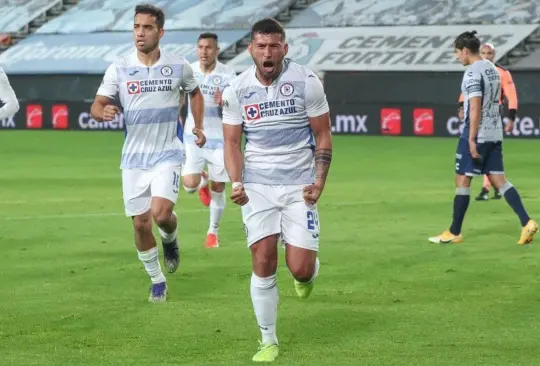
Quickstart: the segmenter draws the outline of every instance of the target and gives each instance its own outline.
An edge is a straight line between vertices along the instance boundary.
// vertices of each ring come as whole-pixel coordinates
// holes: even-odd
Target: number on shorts
[[[312,211],[307,211],[307,229],[311,231],[315,230],[318,226],[318,220],[316,212]]]
[[[179,183],[180,175],[175,172],[173,172],[173,182],[172,182],[174,187],[177,189],[179,188]]]

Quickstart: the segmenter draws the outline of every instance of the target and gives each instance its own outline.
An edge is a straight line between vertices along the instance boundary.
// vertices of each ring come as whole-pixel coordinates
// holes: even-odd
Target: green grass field
[[[279,365],[540,365],[540,271],[537,248],[518,246],[519,222],[505,201],[471,202],[464,227],[465,243],[451,246],[430,245],[426,239],[450,225],[452,195],[455,139],[335,137],[334,159],[326,189],[320,204],[321,236],[321,272],[309,301],[298,300],[281,254],[278,277],[280,296],[278,335],[281,343]],[[1,131],[0,136],[0,365],[248,365],[260,339],[249,296],[250,260],[241,223],[240,210],[229,202],[221,225],[221,248],[210,251],[203,246],[209,217],[196,195],[189,196],[182,190],[178,203],[182,262],[178,273],[168,276],[170,298],[167,304],[148,304],[149,281],[134,250],[130,220],[123,215],[119,159],[123,133]],[[540,217],[539,141],[511,141],[505,147],[507,173],[521,194],[531,216]],[[481,182],[476,181],[472,193],[477,194]]]

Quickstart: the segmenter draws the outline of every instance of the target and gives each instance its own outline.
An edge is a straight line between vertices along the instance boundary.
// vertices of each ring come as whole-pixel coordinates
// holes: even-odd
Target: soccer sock
[[[312,276],[310,280],[304,283],[308,284],[314,281],[315,279],[318,275],[320,267],[320,262],[317,256],[315,263],[314,270],[314,271]]]
[[[488,191],[489,191],[491,187],[491,183],[487,175],[484,175],[483,185],[483,189],[484,188]]]
[[[219,226],[220,222],[225,206],[226,202],[225,197],[225,192],[219,192],[211,191],[210,212],[210,223],[208,233],[218,234]]]
[[[500,189],[500,194],[503,195],[508,203],[512,208],[519,218],[522,226],[526,225],[530,219],[530,218],[525,209],[522,203],[520,196],[518,192],[512,184],[507,180]]]
[[[157,283],[161,283],[166,281],[166,279],[161,269],[161,268],[158,256],[158,251],[157,246],[151,249],[143,252],[138,251],[138,256],[145,268],[147,272],[150,277],[153,284]]]
[[[197,189],[199,190],[203,188],[207,187],[208,183],[207,175],[205,174],[201,174],[201,178],[200,183]]]
[[[456,188],[456,194],[454,199],[453,210],[453,220],[450,228],[450,232],[454,235],[458,235],[461,233],[463,221],[470,202],[470,187],[466,188]]]
[[[174,229],[172,233],[168,233],[166,232],[162,229],[158,227],[159,232],[163,242],[166,244],[172,243],[176,238],[177,236],[177,227]],[[176,217],[177,217],[176,212],[175,214],[174,210],[172,214]]]
[[[265,278],[259,277],[253,272],[251,279],[250,293],[258,325],[261,331],[263,344],[278,344],[276,333],[276,327],[278,303],[279,299],[276,274]]]

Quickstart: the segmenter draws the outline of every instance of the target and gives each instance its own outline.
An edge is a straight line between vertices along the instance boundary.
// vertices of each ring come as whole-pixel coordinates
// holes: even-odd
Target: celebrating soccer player
[[[191,65],[196,79],[202,91],[205,101],[203,126],[207,140],[203,148],[199,147],[195,144],[197,137],[190,131],[194,126],[194,119],[192,113],[188,111],[186,122],[186,130],[184,134],[184,142],[186,146],[186,162],[182,170],[184,188],[189,194],[198,190],[201,202],[210,209],[210,222],[206,240],[206,248],[219,247],[218,231],[220,222],[225,206],[225,184],[228,180],[224,162],[222,120],[222,91],[236,75],[235,71],[230,67],[217,61],[217,56],[219,52],[218,39],[217,35],[213,33],[202,33],[199,37],[197,44],[197,51],[198,61]],[[206,164],[208,168],[208,174],[203,170]],[[211,181],[210,190],[208,186],[208,177]]]
[[[114,97],[119,94],[120,103],[124,110],[126,135],[121,157],[123,195],[126,215],[132,218],[138,255],[151,279],[152,284],[149,298],[150,302],[164,302],[167,296],[166,278],[162,272],[158,257],[158,251],[152,231],[152,218],[157,225],[161,236],[166,268],[171,273],[177,270],[179,263],[179,251],[177,239],[177,218],[173,209],[178,196],[180,177],[180,167],[184,160],[184,149],[178,135],[178,118],[180,102],[180,88],[189,93],[194,123],[193,133],[196,137],[195,142],[199,147],[204,145],[205,137],[202,131],[202,120],[204,108],[204,100],[189,64],[185,58],[164,52],[159,47],[159,41],[164,33],[164,14],[162,10],[150,5],[140,5],[135,8],[134,28],[133,32],[136,49],[133,53],[120,57],[108,68],[91,109],[92,117],[98,121],[112,121],[120,111],[118,107],[112,104]]]
[[[253,270],[250,289],[253,306],[262,337],[261,346],[252,361],[263,362],[273,361],[278,355],[278,342],[276,334],[276,323],[278,303],[276,276],[278,251],[277,244],[280,236],[285,244],[287,265],[293,276],[297,295],[301,298],[307,298],[310,294],[319,269],[319,261],[317,257],[319,237],[319,223],[317,203],[325,186],[332,155],[332,142],[329,117],[329,109],[322,83],[312,71],[285,58],[288,48],[283,27],[275,19],[263,19],[253,25],[248,48],[255,64],[233,80],[223,95],[223,125],[225,144],[225,164],[233,186],[231,197],[234,203],[241,205],[247,243],[251,251]],[[241,145],[242,131],[246,135],[245,157],[242,157]]]
[[[464,74],[461,88],[464,95],[464,116],[465,126],[457,147],[455,168],[456,174],[456,192],[453,209],[453,220],[450,228],[438,236],[429,238],[432,243],[458,243],[463,240],[462,231],[462,225],[470,199],[470,184],[473,176],[487,174],[491,182],[505,198],[517,215],[521,223],[522,229],[518,244],[526,244],[531,243],[535,234],[538,230],[538,224],[528,216],[516,189],[506,178],[504,173],[502,149],[503,131],[503,124],[499,106],[501,98],[501,77],[494,64],[480,55],[480,42],[473,32],[465,32],[457,37],[454,43],[456,56],[462,64],[468,67]]]

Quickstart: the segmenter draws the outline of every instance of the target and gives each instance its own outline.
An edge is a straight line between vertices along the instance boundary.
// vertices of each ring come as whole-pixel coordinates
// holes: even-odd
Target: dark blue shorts
[[[503,156],[502,147],[502,141],[479,143],[477,145],[477,152],[483,158],[479,161],[473,161],[469,149],[469,144],[467,139],[460,139],[457,147],[455,165],[455,170],[456,174],[470,176],[489,174],[504,174]]]

